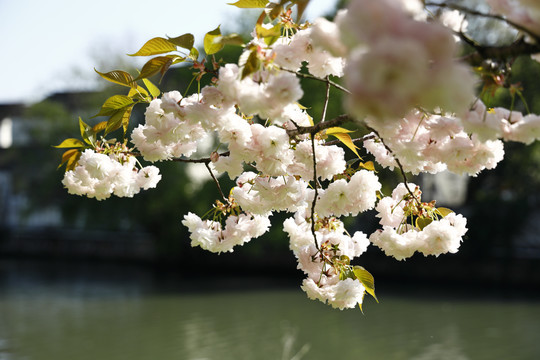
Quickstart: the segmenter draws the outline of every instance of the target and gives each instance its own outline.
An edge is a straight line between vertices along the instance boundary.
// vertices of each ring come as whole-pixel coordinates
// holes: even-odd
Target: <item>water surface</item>
[[[207,360],[250,359],[447,359],[540,359],[540,302],[524,295],[516,299],[503,292],[487,293],[480,291],[422,287],[398,287],[394,284],[377,283],[380,304],[366,298],[363,315],[359,310],[340,311],[308,299],[298,287],[277,288],[275,279],[237,279],[214,277],[194,279],[177,279],[163,283],[141,271],[131,269],[122,274],[106,271],[95,277],[56,273],[50,274],[24,270],[24,265],[2,271],[0,281],[0,360],[61,360],[65,359],[90,360],[128,359],[132,360],[167,359]]]

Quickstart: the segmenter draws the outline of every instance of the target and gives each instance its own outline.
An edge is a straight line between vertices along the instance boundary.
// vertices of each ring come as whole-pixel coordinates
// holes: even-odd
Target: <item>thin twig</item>
[[[320,251],[318,241],[316,236],[315,223],[315,210],[318,194],[318,186],[316,166],[315,141],[315,137],[313,134],[311,137],[311,141],[313,156],[313,170],[314,176],[313,174],[314,186],[314,197],[311,208],[311,230],[314,240],[316,249]]]
[[[219,182],[213,173],[208,163],[204,162],[206,163],[204,163],[209,172],[217,187],[219,192],[226,203],[230,204],[228,198],[225,197],[224,193],[223,193],[220,185]]]
[[[325,121],[326,117],[327,110],[329,101],[330,91],[330,85],[331,87],[330,81],[328,75],[326,78],[326,81],[327,79],[326,86],[325,101],[323,107],[321,118],[321,123]]]
[[[316,132],[311,132],[311,141],[313,164],[313,170],[314,196],[311,208],[311,230],[314,240],[316,248],[320,251],[315,229],[315,209],[317,201],[318,193],[318,184],[317,167],[315,145],[315,134],[319,131],[314,131]],[[325,123],[326,113],[329,101],[330,95],[330,85],[328,75],[326,78],[326,91],[321,120],[317,125]]]
[[[420,205],[420,201],[419,201],[411,190],[409,186],[408,180],[406,174],[402,165],[400,161],[392,150],[385,142],[375,129],[372,128],[367,125],[365,125],[368,130],[373,132],[379,139],[385,148],[393,157],[398,167],[403,178],[404,184],[408,192],[415,200],[418,205]]]

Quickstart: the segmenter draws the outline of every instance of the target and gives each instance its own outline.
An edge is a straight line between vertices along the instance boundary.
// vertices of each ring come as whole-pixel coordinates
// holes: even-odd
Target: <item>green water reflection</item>
[[[366,299],[365,316],[359,310],[339,311],[307,299],[299,289],[238,291],[182,291],[182,284],[174,291],[163,292],[137,282],[107,281],[62,281],[28,282],[18,279],[16,283],[6,281],[0,291],[0,360],[33,360],[186,359],[190,360],[217,359],[438,359],[540,359],[540,302],[529,300],[506,300],[485,296],[446,293],[430,298],[419,294],[386,293],[382,288],[379,292],[380,304]],[[206,284],[204,279],[198,280],[200,289],[210,290],[216,281]],[[264,288],[265,280],[261,279],[258,288]]]

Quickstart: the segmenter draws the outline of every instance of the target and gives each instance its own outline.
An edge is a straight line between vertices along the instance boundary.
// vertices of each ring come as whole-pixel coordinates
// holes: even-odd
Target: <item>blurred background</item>
[[[93,70],[125,69],[133,73],[145,60],[126,57],[151,37],[193,32],[198,45],[205,33],[221,23],[223,31],[247,34],[257,12],[244,12],[217,0],[194,4],[190,2],[95,1],[87,4],[59,0],[46,2],[0,0],[0,31],[8,35],[0,38],[2,82],[0,89],[0,359],[323,359],[333,356],[374,359],[490,359],[494,358],[533,359],[540,357],[540,197],[540,145],[505,144],[506,158],[494,169],[470,178],[447,174],[411,178],[423,188],[425,199],[432,199],[467,216],[469,230],[459,252],[434,258],[417,254],[407,261],[395,261],[373,246],[357,262],[375,275],[379,304],[366,297],[364,310],[339,311],[308,299],[299,288],[303,276],[280,228],[286,215],[274,214],[272,231],[229,254],[215,255],[190,246],[188,234],[180,221],[189,210],[202,216],[218,196],[215,186],[198,166],[173,163],[158,163],[163,177],[157,188],[145,191],[131,199],[113,198],[103,201],[68,195],[61,183],[63,169],[57,169],[63,151],[51,147],[70,137],[78,136],[78,117],[92,124],[104,119],[90,119],[107,98],[124,90],[105,84]],[[540,113],[540,64],[521,57],[513,65],[511,83],[521,83],[530,112]],[[303,103],[316,118],[321,111],[324,87],[305,79]],[[192,76],[189,68],[172,68],[159,85],[162,91],[185,89]],[[331,16],[344,1],[312,0],[306,17]],[[372,212],[346,221],[349,231],[373,232],[379,226]],[[399,175],[377,168],[388,193],[400,179]],[[328,117],[343,114],[339,92],[333,92]],[[506,91],[497,91],[489,106],[510,106],[511,100]],[[480,36],[490,33],[490,23],[471,22]],[[132,127],[144,121],[144,108],[135,106]],[[221,57],[234,60],[241,49],[227,46]],[[222,186],[227,190],[232,184],[222,176]],[[522,101],[516,109],[525,112]]]

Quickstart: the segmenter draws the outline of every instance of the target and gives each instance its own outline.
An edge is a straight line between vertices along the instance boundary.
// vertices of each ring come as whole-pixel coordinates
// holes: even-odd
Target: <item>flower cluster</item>
[[[184,99],[178,91],[166,92],[161,99],[154,99],[149,105],[145,113],[145,122],[132,131],[132,141],[141,153],[145,160],[153,162],[192,155],[197,149],[198,144],[204,140],[208,131],[219,127],[220,123],[225,121],[235,114],[233,108],[216,108],[208,99],[215,101],[216,93],[209,87],[201,95],[195,94]]]
[[[246,214],[232,215],[228,216],[223,227],[221,222],[212,220],[203,220],[198,216],[190,212],[184,218],[182,224],[187,227],[190,232],[191,244],[193,247],[198,246],[206,250],[217,253],[226,252],[232,252],[235,245],[242,245],[248,242],[253,238],[259,237],[267,231],[270,225],[269,216],[265,216]]]
[[[315,47],[314,44],[317,40],[326,39],[332,36],[331,29],[325,33],[321,34],[324,30],[323,26],[318,26],[318,33],[313,33],[311,28],[300,30],[289,39],[284,38],[283,41],[274,45],[269,55],[274,57],[274,63],[284,69],[295,71],[300,70],[303,62],[307,62],[308,71],[313,75],[322,78],[331,75],[341,77],[344,73],[344,68],[345,60],[339,56],[333,56],[332,54],[336,53],[335,49],[330,48],[331,51],[322,50],[322,47]],[[333,46],[329,40],[328,46]],[[333,44],[340,44],[338,42]]]
[[[284,230],[290,237],[290,247],[298,260],[298,266],[308,277],[303,281],[302,288],[311,299],[316,299],[341,309],[354,307],[358,304],[362,304],[365,289],[362,283],[351,278],[343,278],[342,273],[348,270],[349,260],[359,256],[366,251],[369,244],[367,236],[361,232],[356,232],[352,237],[347,234],[342,222],[332,217],[318,220],[315,225],[317,229],[315,232],[319,247],[315,245],[311,231],[311,219],[306,217],[306,211],[298,211],[293,217],[284,221]]]
[[[375,232],[369,238],[372,243],[382,249],[386,255],[402,260],[412,256],[416,250],[426,255],[440,256],[440,254],[457,252],[466,231],[466,219],[461,215],[453,213],[444,208],[436,209],[434,202],[428,203],[421,202],[421,190],[414,184],[410,183],[406,184],[401,183],[393,191],[391,197],[385,197],[378,202],[376,209],[383,229]]]
[[[445,110],[459,113],[464,110],[473,97],[474,78],[465,66],[455,61],[456,47],[452,33],[440,23],[425,21],[416,15],[423,9],[419,1],[406,1],[383,0],[375,2],[368,0],[358,0],[352,2],[347,10],[338,14],[335,21],[341,35],[341,41],[347,49],[346,84],[351,93],[347,101],[347,105],[352,114],[360,118],[370,115],[380,120],[399,118],[406,114],[413,108],[419,106],[426,109],[441,108]]]
[[[97,153],[91,149],[87,149],[82,153],[77,166],[72,170],[66,172],[62,181],[63,185],[67,188],[70,194],[82,195],[99,200],[103,200],[109,198],[111,194],[121,197],[132,197],[142,189],[146,190],[150,188],[155,188],[161,178],[158,167],[152,166],[147,166],[139,170],[137,169],[135,157],[121,155]]]
[[[373,172],[365,170],[360,170],[353,175],[348,182],[344,179],[339,179],[331,183],[326,189],[319,192],[319,198],[317,202],[316,210],[319,216],[355,216],[362,212],[372,209],[377,201],[377,192],[381,189],[381,185],[377,177]]]
[[[392,125],[387,122],[382,124],[371,118],[365,120],[370,126],[377,127],[379,137],[386,140],[384,144],[379,139],[369,139],[364,142],[365,148],[374,155],[379,164],[393,168],[396,164],[396,159],[399,159],[405,171],[417,174],[421,172],[437,173],[446,170],[461,174],[477,175],[483,169],[492,169],[504,158],[504,146],[501,140],[519,142],[530,144],[540,138],[540,116],[533,114],[524,115],[518,111],[513,111],[503,108],[489,109],[478,99],[471,109],[460,118],[450,115],[431,115],[418,110],[413,111]]]
[[[292,176],[274,178],[265,176],[259,176],[252,172],[245,172],[236,179],[237,186],[231,190],[233,197],[243,210],[247,211],[254,214],[267,214],[276,211],[284,211],[293,212],[303,207],[306,207],[307,191],[308,183],[302,179],[298,180]]]
[[[465,173],[475,175],[484,169],[492,169],[504,158],[504,145],[499,139],[481,141],[482,137],[474,133],[471,135],[465,131],[462,120],[453,116],[430,115],[419,111],[413,111],[405,117],[395,122],[394,126],[389,126],[389,123],[378,127],[378,138],[365,140],[364,144],[365,148],[374,155],[379,164],[392,168],[397,165],[396,159],[399,160],[405,171],[417,174],[421,172],[436,173],[447,170],[460,174]],[[377,121],[367,118],[366,122],[371,125],[381,125]],[[380,139],[384,139],[384,144]]]
[[[500,139],[507,141],[512,141],[530,144],[537,140],[540,140],[540,116],[535,114],[530,114],[524,115],[520,112],[498,107],[489,110],[479,99],[474,105],[472,110],[465,115],[461,120],[465,131],[469,133],[474,134],[482,141],[486,141]]]

